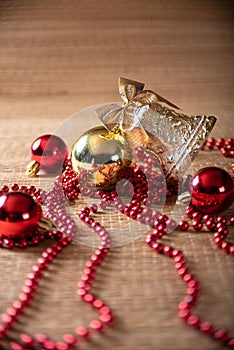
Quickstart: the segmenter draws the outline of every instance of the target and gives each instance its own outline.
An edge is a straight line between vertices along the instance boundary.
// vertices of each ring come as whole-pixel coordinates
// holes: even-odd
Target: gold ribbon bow
[[[114,131],[118,130],[127,131],[132,129],[137,126],[140,126],[140,121],[143,113],[148,109],[156,110],[160,104],[164,104],[175,109],[178,109],[178,107],[158,94],[150,90],[144,90],[144,84],[140,82],[135,81],[124,78],[119,78],[118,84],[119,88],[119,92],[121,97],[124,102],[124,106],[120,106],[119,104],[112,104],[104,105],[96,110],[97,115],[106,128],[110,131]]]
[[[139,106],[148,105],[150,108],[155,109],[153,108],[156,103],[164,103],[173,108],[179,109],[178,107],[158,94],[150,90],[143,90],[144,88],[144,83],[141,83],[136,81],[130,80],[123,78],[120,77],[118,82],[120,95],[126,106],[130,103],[134,103]]]

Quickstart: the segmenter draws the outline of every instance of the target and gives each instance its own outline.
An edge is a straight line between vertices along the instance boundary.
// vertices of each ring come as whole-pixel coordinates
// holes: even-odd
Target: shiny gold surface
[[[27,176],[32,177],[34,176],[39,172],[40,168],[40,164],[34,160],[30,162],[27,166],[26,170],[26,174]]]
[[[80,177],[80,183],[86,186],[95,187],[99,189],[109,189],[113,188],[118,180],[118,173],[122,168],[130,165],[132,161],[132,149],[129,142],[122,132],[109,132],[102,126],[90,129],[79,137],[73,144],[71,155],[73,169],[79,173]]]

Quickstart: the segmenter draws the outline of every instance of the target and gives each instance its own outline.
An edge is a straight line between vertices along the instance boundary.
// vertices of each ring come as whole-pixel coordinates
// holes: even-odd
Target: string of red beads
[[[229,157],[233,158],[234,156],[234,139],[230,138],[226,139],[226,140],[222,138],[218,138],[217,140],[213,138],[208,138],[204,144],[202,148],[203,151],[206,147],[210,150],[216,149],[215,148],[215,147],[220,150],[221,154],[225,157]]]
[[[66,213],[63,204],[66,199],[61,188],[59,177],[50,191],[46,194],[41,190],[37,190],[31,187],[20,187],[15,183],[10,189],[6,186],[1,188],[1,194],[8,193],[9,190],[20,191],[30,194],[42,202],[47,205],[47,217],[51,218],[61,231],[52,231],[47,233],[46,237],[56,239],[57,241],[51,248],[47,248],[41,255],[36,264],[32,266],[32,271],[28,274],[18,298],[12,304],[0,317],[3,323],[0,326],[0,348],[4,350],[3,345],[7,342],[12,350],[26,350],[24,349],[36,350],[40,349],[47,350],[70,350],[78,346],[82,340],[88,340],[94,332],[105,332],[109,325],[113,325],[114,319],[112,311],[103,301],[90,292],[96,277],[98,268],[101,266],[110,249],[111,244],[111,240],[105,229],[91,218],[87,219],[87,214],[95,211],[95,206],[81,210],[79,214],[80,218],[94,230],[101,240],[101,244],[94,252],[89,261],[86,262],[84,271],[78,284],[78,294],[82,300],[92,306],[94,310],[98,311],[99,317],[91,321],[88,327],[80,327],[76,328],[73,334],[65,334],[62,341],[55,342],[43,334],[37,334],[34,336],[24,333],[20,335],[20,341],[16,341],[10,334],[28,306],[30,306],[36,293],[39,283],[48,267],[62,250],[68,246],[77,232],[76,224]],[[10,244],[6,243],[7,238],[3,238],[2,247],[9,249],[14,246],[21,247],[29,245],[35,245],[39,240],[32,242],[30,237],[25,238],[25,245],[21,246],[18,240],[9,240]],[[45,237],[40,236],[41,240]],[[66,232],[66,235],[61,232]]]
[[[67,215],[63,205],[67,197],[71,200],[75,200],[80,193],[92,196],[93,192],[79,186],[77,174],[72,170],[68,160],[62,181],[59,177],[47,195],[41,190],[36,190],[33,185],[29,188],[15,184],[11,187],[11,191],[20,191],[31,194],[39,201],[47,205],[46,215],[54,221],[61,233],[51,231],[47,236],[59,240],[52,247],[43,252],[36,265],[32,266],[32,272],[28,274],[23,287],[22,292],[2,316],[3,323],[0,327],[0,341],[7,340],[13,350],[33,349],[56,350],[69,350],[78,345],[81,338],[87,339],[93,331],[103,332],[114,321],[112,311],[102,300],[96,298],[91,292],[92,285],[96,276],[97,270],[110,250],[111,240],[106,230],[89,215],[99,209],[95,204],[87,208],[83,208],[79,214],[80,219],[96,232],[101,239],[101,244],[96,250],[86,265],[78,285],[78,295],[86,302],[99,312],[99,318],[92,321],[88,327],[80,327],[76,329],[74,334],[65,334],[62,341],[56,343],[43,334],[37,334],[34,338],[27,334],[21,334],[19,343],[10,337],[10,332],[23,313],[26,307],[30,305],[36,292],[38,284],[48,266],[61,251],[69,244],[77,232],[75,222]],[[140,173],[135,173],[132,181],[135,181],[134,195],[130,203],[125,206],[120,199],[115,191],[109,194],[99,190],[97,194],[101,199],[99,206],[102,210],[113,203],[120,212],[153,228],[153,232],[146,237],[146,242],[155,252],[164,254],[174,260],[177,273],[187,285],[187,291],[184,299],[179,305],[179,315],[190,325],[230,346],[234,346],[234,340],[226,330],[217,329],[210,323],[202,320],[192,312],[197,303],[200,292],[200,286],[197,280],[189,271],[185,257],[182,252],[170,246],[165,246],[159,241],[167,232],[168,227],[174,229],[176,224],[165,215],[144,206],[147,202],[147,188],[140,185],[145,182]],[[215,219],[210,215],[203,215],[191,206],[188,206],[186,216],[192,220],[192,226],[194,230],[199,231],[205,226],[214,233],[215,244],[225,252],[234,257],[234,246],[226,240],[228,233],[228,224],[234,225],[234,216],[228,221],[222,215]],[[208,139],[206,146],[212,150],[216,145],[224,156],[233,157],[233,139],[223,140]],[[46,237],[42,235],[39,239],[36,234],[35,242],[29,239],[23,244],[18,241],[7,241],[6,237],[0,242],[4,248],[11,248],[15,245],[21,247],[31,244],[36,244]],[[184,220],[179,223],[178,228],[183,231],[189,230],[189,223]],[[6,193],[10,190],[6,185],[0,189],[0,194]],[[149,166],[148,172],[152,171]],[[63,185],[64,191],[61,190]]]
[[[176,270],[179,276],[187,284],[187,289],[185,297],[178,305],[179,311],[179,316],[187,322],[187,324],[207,335],[208,335],[230,347],[234,347],[234,339],[227,330],[217,328],[209,322],[203,320],[193,313],[193,308],[197,305],[201,287],[195,277],[190,273],[186,259],[182,252],[170,246],[166,246],[157,241],[167,233],[168,226],[175,228],[176,224],[166,216],[148,208],[143,208],[140,200],[133,197],[132,201],[125,207],[114,191],[108,197],[109,201],[106,206],[110,205],[112,200],[119,211],[128,216],[152,227],[154,232],[146,237],[146,242],[155,252],[166,255],[174,260]],[[234,216],[230,218],[229,222],[224,216],[219,215],[216,219],[211,215],[203,214],[195,209],[192,205],[189,205],[186,212],[186,216],[192,221],[192,226],[195,231],[201,231],[204,226],[210,231],[214,233],[214,241],[217,247],[221,249],[226,253],[234,257],[234,245],[226,240],[228,233],[228,225],[234,225]],[[229,153],[224,156],[234,157],[233,153],[231,153],[233,146],[233,139],[229,139],[221,145],[228,146]],[[182,231],[187,231],[190,225],[188,221],[183,220],[178,224],[178,228]],[[212,139],[208,139],[208,145],[211,150],[215,148],[210,146]],[[213,138],[211,143],[215,144],[216,142]],[[216,143],[218,148],[220,140]]]
[[[187,322],[187,324],[207,335],[208,335],[230,347],[234,347],[234,340],[228,331],[216,327],[209,322],[203,320],[192,312],[197,305],[201,287],[195,276],[190,273],[186,258],[182,252],[170,246],[165,245],[157,241],[163,238],[167,233],[168,226],[175,228],[176,223],[167,216],[149,208],[142,208],[139,201],[137,206],[134,198],[128,205],[126,210],[114,190],[109,196],[110,200],[107,206],[114,202],[116,208],[126,215],[143,223],[152,227],[154,231],[146,237],[146,244],[153,249],[156,253],[163,254],[173,259],[175,264],[175,268],[179,277],[186,283],[187,288],[185,297],[178,305],[180,317]],[[186,216],[193,221],[192,228],[197,231],[202,229],[203,224],[212,232],[214,232],[214,240],[217,247],[221,248],[224,252],[234,256],[234,245],[226,241],[228,233],[228,224],[234,225],[234,217],[231,217],[229,221],[223,216],[219,216],[215,219],[210,215],[205,215],[195,210],[192,206],[188,206]],[[92,226],[95,222],[90,217],[91,210],[88,208],[84,208],[79,217],[87,224]],[[181,231],[185,231],[189,229],[189,222],[184,220],[179,223],[178,227]],[[95,211],[98,209],[95,206]]]
[[[146,241],[147,245],[151,247],[155,252],[166,255],[174,260],[176,270],[178,275],[187,284],[187,290],[183,301],[180,302],[178,306],[179,310],[179,316],[187,322],[191,326],[231,347],[234,347],[234,338],[225,330],[217,328],[209,322],[203,320],[192,312],[194,307],[197,305],[201,287],[196,278],[196,277],[191,274],[187,265],[187,261],[183,253],[172,247],[158,242],[163,236],[167,234],[167,230],[168,226],[175,227],[175,222],[166,216],[148,208],[143,209],[141,206],[135,206],[135,202],[128,205],[129,210],[125,211],[122,207],[119,198],[112,195],[115,205],[118,210],[121,206],[122,212],[130,217],[139,220],[140,222],[150,226],[153,228],[153,232],[147,236]],[[228,220],[222,216],[218,216],[215,220],[211,215],[203,215],[191,206],[187,207],[187,217],[193,220],[193,230],[201,230],[204,224],[210,231],[214,232],[214,240],[217,247],[221,248],[224,252],[234,256],[234,245],[224,239],[228,236]],[[183,231],[189,230],[189,222],[184,220],[179,223],[178,228]],[[234,225],[234,217],[231,217],[229,221],[229,225]],[[83,221],[87,221],[84,216]],[[89,215],[88,211],[85,215]],[[194,220],[196,224],[194,225]]]

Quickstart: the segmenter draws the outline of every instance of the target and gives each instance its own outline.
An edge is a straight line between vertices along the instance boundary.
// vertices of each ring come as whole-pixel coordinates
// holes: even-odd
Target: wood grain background
[[[218,121],[212,135],[219,137],[233,136],[233,99],[234,79],[233,56],[234,42],[233,1],[199,0],[157,0],[132,1],[114,0],[87,1],[49,0],[0,0],[0,185],[14,183],[39,185],[39,179],[27,179],[23,171],[29,159],[29,149],[33,139],[43,133],[54,132],[64,120],[83,108],[103,102],[119,101],[117,79],[122,76],[145,82],[147,87],[170,99],[186,111],[218,115]],[[184,284],[177,278],[172,263],[166,257],[154,255],[145,245],[143,237],[130,244],[114,249],[101,270],[95,285],[95,292],[113,308],[118,322],[106,335],[96,337],[89,343],[81,345],[81,349],[144,350],[212,350],[223,349],[219,344],[191,329],[177,318],[177,305],[185,293]],[[34,303],[17,327],[19,332],[44,332],[56,340],[61,339],[63,333],[70,332],[78,326],[87,324],[94,316],[93,312],[76,297],[76,283],[93,249],[82,245],[75,245],[70,247],[59,257],[42,282]],[[225,327],[234,333],[234,296],[233,260],[215,248],[210,234],[189,232],[181,233],[176,231],[168,238],[172,245],[183,250],[188,259],[191,270],[202,284],[202,295],[196,313],[220,327]],[[4,310],[18,294],[26,274],[41,251],[51,243],[47,242],[38,247],[25,250],[0,251],[0,313]],[[197,158],[193,168],[198,169],[205,165],[218,165],[230,171],[231,160],[222,158],[219,153],[206,152]],[[86,120],[81,120],[77,128],[77,137],[82,129],[89,127]],[[226,213],[229,217],[233,212],[233,206]]]

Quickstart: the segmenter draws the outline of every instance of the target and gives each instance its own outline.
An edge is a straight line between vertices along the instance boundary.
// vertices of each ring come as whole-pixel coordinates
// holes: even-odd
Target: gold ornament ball
[[[133,152],[130,143],[123,133],[119,131],[110,132],[102,126],[98,126],[87,131],[80,136],[73,144],[71,155],[73,169],[79,174],[79,182],[86,187],[95,187],[96,189],[107,190],[112,190],[115,186],[119,179],[119,172],[125,168],[131,166],[132,162]]]

